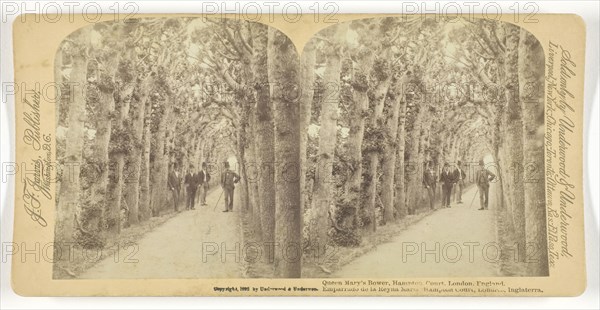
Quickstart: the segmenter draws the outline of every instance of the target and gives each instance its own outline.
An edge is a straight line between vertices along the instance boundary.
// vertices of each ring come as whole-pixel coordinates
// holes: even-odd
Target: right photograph
[[[301,131],[301,165],[306,171],[300,178],[304,216],[304,236],[313,258],[332,257],[336,259],[310,263],[312,257],[304,257],[306,267],[317,266],[307,276],[342,278],[548,276],[545,158],[545,55],[541,44],[531,33],[514,24],[486,19],[444,18],[437,15],[361,19],[329,27],[314,35],[304,48],[301,57],[302,81],[315,89],[301,93]]]

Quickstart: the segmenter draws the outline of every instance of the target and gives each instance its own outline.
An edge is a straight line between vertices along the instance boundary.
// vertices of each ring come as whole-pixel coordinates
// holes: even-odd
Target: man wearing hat
[[[442,207],[450,208],[450,200],[452,189],[454,184],[457,180],[456,171],[451,171],[449,163],[446,162],[444,165],[439,179],[442,184]]]
[[[476,175],[476,182],[478,187],[480,198],[480,208],[477,210],[487,210],[488,208],[489,185],[490,181],[494,180],[496,176],[486,168],[483,160],[479,160],[479,169]]]
[[[190,163],[188,171],[184,179],[184,183],[186,186],[186,195],[187,193],[186,202],[186,210],[195,210],[195,200],[196,192],[198,185],[198,174],[194,170],[194,166]]]
[[[434,208],[434,204],[436,187],[437,179],[436,174],[433,168],[433,162],[429,162],[428,166],[424,173],[423,178],[423,185],[427,191],[429,199],[430,207],[431,210],[435,209]]]
[[[238,174],[231,170],[230,167],[229,162],[225,161],[224,164],[224,170],[221,176],[221,180],[220,184],[225,194],[225,208],[222,212],[233,212],[233,204],[235,184],[239,182],[240,178]]]
[[[462,167],[462,164],[460,160],[457,163],[456,168],[456,172],[458,179],[455,186],[455,200],[458,204],[462,204],[462,192],[464,188],[465,184],[466,174]]]
[[[174,208],[174,212],[179,212],[180,185],[180,179],[179,174],[177,170],[178,168],[177,163],[173,163],[171,167],[170,171],[168,175],[168,186],[170,190],[172,193]]]
[[[209,182],[211,178],[211,176],[208,171],[207,168],[207,163],[203,161],[202,165],[202,169],[198,174],[199,185],[200,195],[200,202],[202,206],[206,206],[207,205],[206,200],[207,193],[209,188]]]

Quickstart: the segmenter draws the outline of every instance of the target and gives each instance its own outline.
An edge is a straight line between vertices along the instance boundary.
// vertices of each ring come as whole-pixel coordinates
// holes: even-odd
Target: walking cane
[[[222,195],[223,195],[224,190],[223,189],[216,203],[215,204],[215,205],[213,209],[213,213],[216,209],[216,205],[217,206],[220,200]]]
[[[469,207],[469,210],[471,208],[475,198],[477,196],[478,192],[478,187],[476,191],[476,192]]]

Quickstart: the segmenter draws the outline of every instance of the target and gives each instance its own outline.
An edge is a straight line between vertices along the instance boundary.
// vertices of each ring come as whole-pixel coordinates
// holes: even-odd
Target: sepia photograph
[[[545,69],[548,62],[538,39],[528,31],[512,23],[476,18],[423,18],[416,16],[362,18],[333,24],[311,36],[305,46],[297,47],[288,36],[273,26],[238,19],[187,17],[146,17],[96,23],[76,30],[63,39],[55,55],[54,74],[62,95],[56,105],[56,160],[61,168],[56,188],[56,223],[53,236],[56,244],[70,244],[68,256],[61,247],[54,248],[53,279],[329,278],[334,285],[339,278],[382,279],[475,277],[548,277],[550,261],[547,236],[545,148]]]

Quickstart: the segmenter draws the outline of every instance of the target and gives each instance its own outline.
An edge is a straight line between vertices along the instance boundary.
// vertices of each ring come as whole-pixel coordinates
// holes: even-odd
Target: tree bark
[[[120,234],[123,225],[121,211],[124,203],[128,211],[127,201],[123,202],[123,188],[125,185],[125,159],[128,151],[131,146],[128,139],[130,136],[129,128],[125,126],[129,111],[129,107],[135,83],[132,79],[130,72],[122,72],[118,70],[118,67],[129,65],[134,62],[134,50],[129,48],[120,59],[116,69],[116,76],[119,80],[121,87],[118,91],[118,100],[115,101],[113,91],[101,92],[101,102],[114,102],[114,112],[112,118],[112,127],[110,141],[111,148],[109,155],[111,170],[109,174],[108,199],[111,202],[108,207],[107,221],[108,233],[114,236]],[[123,39],[131,42],[134,30],[132,27],[125,27],[121,29]]]
[[[382,201],[384,208],[384,220],[386,223],[394,221],[394,197],[399,194],[396,190],[394,183],[396,172],[397,156],[399,145],[398,136],[400,117],[402,111],[402,118],[404,118],[404,110],[406,105],[403,90],[408,80],[407,75],[405,74],[394,82],[393,88],[392,109],[391,114],[388,118],[386,124],[387,137],[391,140],[384,147],[383,165],[382,166],[383,171],[382,194]],[[400,178],[397,179],[403,179],[403,169]],[[402,157],[403,155],[403,145],[402,147]],[[404,184],[401,189],[403,191]]]
[[[300,278],[302,266],[302,252],[301,248],[302,232],[302,212],[300,202],[300,184],[299,180],[300,166],[300,128],[299,119],[300,113],[297,95],[301,89],[299,57],[293,44],[288,37],[270,26],[269,30],[268,55],[269,81],[274,87],[271,99],[274,107],[275,141],[275,160],[277,164],[275,173],[276,195],[276,213],[277,217],[276,234],[279,246],[275,256],[275,276],[281,278]]]
[[[524,170],[524,190],[525,224],[526,242],[535,246],[537,261],[528,263],[528,276],[545,276],[549,274],[548,265],[547,242],[547,225],[545,197],[545,191],[544,118],[545,54],[539,41],[530,33],[525,30],[521,29],[519,44],[519,72],[520,98],[523,114],[523,161],[526,165]]]
[[[317,155],[317,163],[313,191],[311,211],[312,218],[309,225],[309,236],[310,246],[318,256],[324,255],[328,241],[328,234],[330,217],[329,216],[330,208],[335,202],[333,195],[333,168],[337,138],[337,131],[338,109],[340,101],[340,93],[339,89],[341,68],[341,46],[344,42],[348,26],[344,23],[327,29],[332,32],[332,42],[325,47],[323,51],[326,61],[324,77],[324,88],[323,101],[320,114],[319,145]]]
[[[368,78],[374,59],[374,53],[366,47],[363,47],[356,55],[357,66],[354,70],[352,78],[352,86],[353,90],[352,94],[353,100],[350,110],[350,127],[348,141],[348,163],[351,168],[348,180],[345,185],[345,191],[354,208],[353,213],[354,215],[350,222],[356,223],[358,211],[362,204],[361,197],[363,167],[362,166],[362,147],[365,129],[365,119],[368,115],[369,101],[367,92],[369,85]]]
[[[129,118],[131,121],[130,131],[131,135],[131,141],[132,145],[126,159],[128,165],[126,183],[125,195],[129,209],[128,220],[130,225],[135,225],[141,220],[147,220],[149,205],[139,205],[140,185],[140,180],[142,165],[143,142],[144,128],[145,110],[146,104],[152,83],[151,81],[143,81],[140,86],[137,92],[140,95],[134,100],[129,112]]]
[[[87,160],[87,164],[95,166],[95,170],[98,174],[88,175],[90,187],[89,190],[90,203],[100,207],[100,215],[96,218],[91,220],[90,227],[85,228],[104,230],[103,225],[110,226],[106,221],[106,214],[108,198],[109,162],[110,143],[112,126],[110,117],[104,117],[104,115],[110,115],[114,112],[115,106],[114,96],[115,88],[115,83],[114,79],[118,63],[117,53],[105,52],[106,54],[101,54],[97,57],[102,59],[102,65],[103,69],[98,70],[97,86],[99,91],[99,101],[94,112],[101,117],[94,117],[95,125],[95,136],[92,148],[92,154]]]
[[[256,93],[256,131],[257,157],[259,161],[257,164],[259,171],[259,187],[261,200],[260,215],[263,242],[275,244],[275,222],[276,206],[275,202],[276,196],[274,178],[275,161],[274,152],[274,133],[273,114],[270,96],[269,80],[267,68],[268,66],[267,54],[268,36],[268,26],[262,24],[254,23],[252,30],[254,35],[253,46],[253,53],[252,66],[254,74],[254,86]],[[269,259],[273,258],[274,252],[270,251],[265,257]]]
[[[395,176],[395,204],[399,219],[404,218],[408,213],[406,205],[405,167],[405,157],[406,135],[406,118],[407,104],[405,99],[401,99],[399,106],[398,129],[397,135],[396,162],[395,170],[396,168]]]
[[[150,192],[150,169],[151,135],[150,127],[151,123],[150,113],[152,105],[151,100],[147,99],[145,103],[145,115],[143,127],[142,150],[141,168],[140,175],[140,195],[139,202],[140,206],[144,206],[141,211],[140,217],[144,220],[149,219],[152,215]]]
[[[515,235],[521,246],[525,247],[525,220],[523,180],[521,175],[523,164],[523,132],[522,109],[521,103],[519,98],[518,51],[520,32],[520,27],[506,22],[504,26],[506,37],[505,78],[505,92],[507,105],[506,112],[507,150],[507,156],[508,162],[504,162],[504,169],[508,168],[512,170],[505,177],[510,185],[511,205],[513,208],[513,212],[512,216],[515,228]]]
[[[168,98],[165,102],[155,102],[153,106],[153,112],[155,118],[156,126],[152,136],[150,157],[152,160],[150,182],[151,180],[150,192],[151,190],[151,209],[153,216],[159,216],[161,212],[165,207],[167,192],[167,182],[168,166],[170,160],[165,151],[167,132],[167,126],[170,115],[170,109],[167,105],[171,102]],[[184,200],[183,185],[180,188],[180,202]]]
[[[122,98],[118,101],[114,103],[118,112],[113,120],[112,128],[114,129],[111,133],[111,144],[113,147],[110,154],[112,168],[111,172],[109,188],[109,201],[113,202],[109,204],[108,219],[108,228],[111,235],[119,234],[122,228],[121,217],[121,211],[123,199],[123,188],[125,185],[125,177],[124,173],[125,165],[126,151],[125,147],[127,147],[123,141],[123,136],[128,134],[123,122],[128,114],[129,106],[128,102]]]
[[[410,134],[412,138],[409,151],[409,166],[406,173],[408,173],[407,186],[407,209],[409,214],[413,214],[418,207],[419,189],[422,187],[421,182],[421,174],[420,176],[422,160],[419,157],[419,146],[424,129],[423,122],[426,107],[424,103],[419,103],[423,106],[418,107],[414,121],[412,130]]]
[[[246,154],[247,159],[246,160],[245,165],[248,181],[249,192],[252,205],[252,221],[256,229],[260,232],[262,231],[261,216],[260,218],[261,210],[261,202],[259,185],[260,177],[257,165],[261,161],[257,154],[257,149],[255,141],[257,134],[256,123],[257,123],[255,111],[250,111],[248,116],[249,120],[248,125],[248,131],[250,134],[250,141],[248,141],[248,151]]]
[[[300,131],[301,135],[300,140],[300,165],[302,170],[300,178],[300,184],[302,193],[301,198],[301,205],[303,209],[308,208],[307,203],[309,192],[307,188],[306,176],[308,167],[307,157],[308,137],[308,130],[312,116],[312,109],[315,87],[316,48],[314,41],[309,41],[305,47],[301,56],[301,81],[303,82],[302,93],[300,99]]]
[[[72,242],[74,239],[74,231],[77,211],[80,203],[80,176],[84,138],[84,124],[86,117],[86,95],[84,91],[87,83],[87,68],[88,64],[87,55],[87,51],[89,47],[90,35],[90,27],[83,27],[72,39],[77,45],[72,57],[72,69],[70,75],[70,81],[78,85],[71,93],[68,115],[68,128],[65,139],[66,140],[64,164],[66,169],[62,176],[61,180],[55,231],[56,239],[60,242]]]
[[[247,137],[246,132],[248,125],[247,123],[249,118],[249,107],[245,106],[242,106],[242,111],[240,114],[240,123],[237,132],[237,158],[240,175],[242,181],[238,187],[240,190],[240,199],[241,205],[240,210],[244,212],[252,212],[252,206],[250,203],[250,196],[248,183],[248,179],[244,163],[247,157],[246,153],[247,145]]]
[[[374,112],[371,116],[371,127],[380,132],[384,132],[384,122],[382,118],[385,102],[391,79],[391,70],[388,59],[389,49],[385,49],[380,60],[380,65],[374,70],[373,74],[378,82],[373,92],[374,106]],[[371,150],[368,155],[370,161],[368,173],[369,185],[367,192],[368,197],[367,202],[367,208],[371,219],[365,229],[375,232],[377,227],[377,219],[376,208],[378,192],[377,191],[378,176],[380,152],[384,150],[376,149],[378,150]]]
[[[415,165],[416,170],[414,171],[415,175],[415,201],[414,199],[415,210],[428,207],[428,204],[424,200],[422,186],[422,178],[424,170],[424,166],[425,162],[428,157],[429,139],[431,128],[432,121],[427,110],[423,111],[424,115],[422,115],[422,129],[420,135],[418,156]],[[449,139],[445,139],[445,144],[447,149],[449,149]]]

